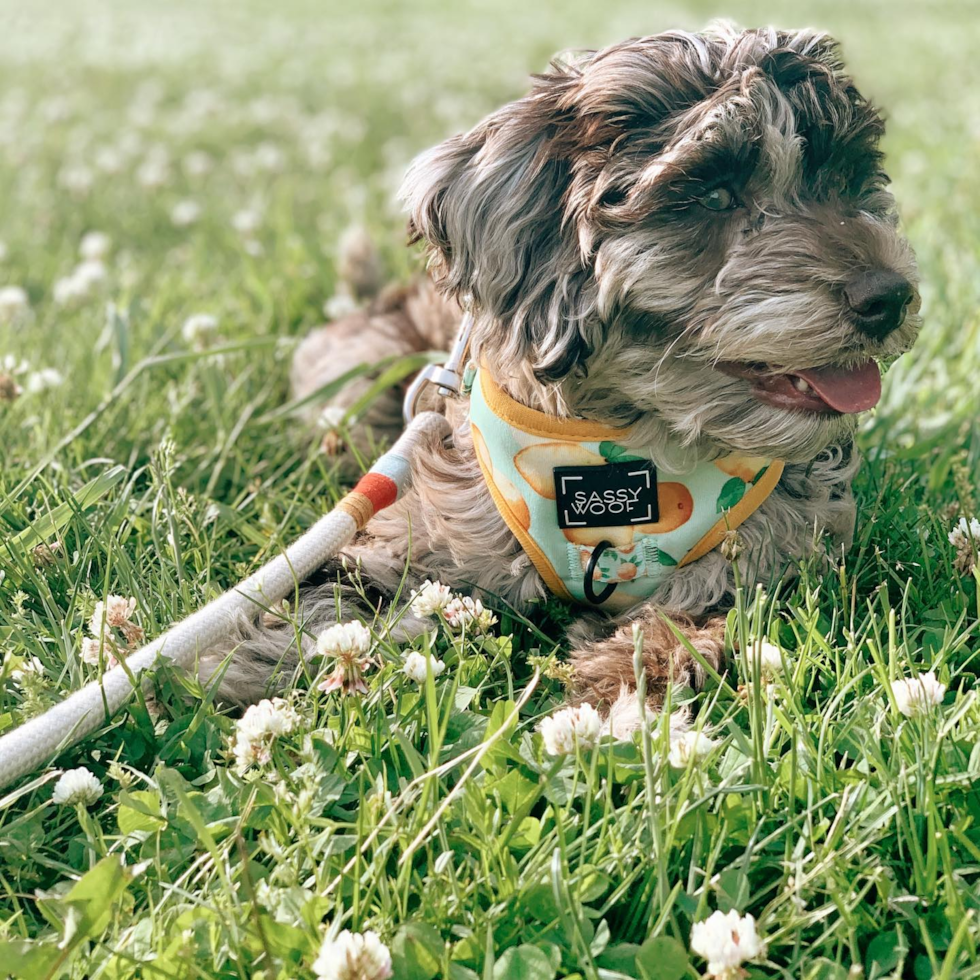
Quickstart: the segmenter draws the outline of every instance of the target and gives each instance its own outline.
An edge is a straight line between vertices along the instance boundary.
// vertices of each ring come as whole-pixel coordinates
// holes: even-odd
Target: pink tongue
[[[876,405],[881,396],[881,378],[877,363],[872,359],[857,367],[848,369],[830,367],[801,370],[793,372],[799,377],[806,381],[819,395],[825,402],[838,412],[850,414],[868,410]]]

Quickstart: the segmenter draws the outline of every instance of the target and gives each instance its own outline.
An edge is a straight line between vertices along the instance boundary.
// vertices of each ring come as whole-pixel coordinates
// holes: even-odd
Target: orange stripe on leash
[[[353,492],[364,494],[371,502],[375,512],[383,509],[394,503],[398,496],[398,486],[391,478],[376,472],[369,472],[358,481]]]

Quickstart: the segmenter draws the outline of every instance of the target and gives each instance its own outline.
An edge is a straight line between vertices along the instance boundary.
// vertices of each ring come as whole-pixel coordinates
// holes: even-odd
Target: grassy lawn
[[[796,978],[980,977],[980,711],[976,691],[980,578],[957,566],[947,534],[960,517],[980,517],[980,68],[976,2],[726,3],[529,3],[518,0],[327,3],[59,2],[39,5],[0,1],[0,364],[0,676],[0,733],[41,712],[100,673],[85,639],[96,603],[111,594],[136,599],[131,620],[151,639],[277,552],[344,493],[335,465],[296,420],[282,414],[290,353],[334,293],[337,239],[353,221],[369,225],[395,279],[416,269],[392,193],[410,156],[517,94],[554,51],[730,16],[744,24],[818,25],[838,35],[862,89],[889,110],[888,168],[921,264],[926,327],[916,351],[887,372],[882,406],[864,423],[858,540],[832,576],[808,569],[774,595],[748,589],[729,623],[742,652],[763,636],[782,650],[781,666],[764,680],[743,652],[705,692],[671,691],[715,743],[705,758],[671,766],[666,719],[642,739],[551,757],[536,726],[561,704],[562,608],[553,603],[525,622],[499,607],[489,635],[458,635],[436,620],[425,640],[447,668],[420,685],[403,672],[406,654],[378,625],[366,695],[321,694],[311,675],[287,695],[295,714],[264,760],[241,773],[232,750],[237,726],[190,677],[161,673],[155,702],[135,701],[94,736],[0,798],[0,977],[310,978],[323,939],[341,929],[372,930],[390,947],[397,979],[697,978],[706,963],[689,949],[692,925],[718,910],[753,914],[768,951],[749,968],[753,976]],[[906,718],[891,683],[930,669],[947,688],[942,705]],[[60,772],[85,765],[103,789],[91,806],[55,801]]]

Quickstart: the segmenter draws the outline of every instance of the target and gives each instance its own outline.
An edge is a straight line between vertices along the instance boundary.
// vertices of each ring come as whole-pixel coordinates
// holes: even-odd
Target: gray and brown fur
[[[742,578],[770,584],[807,557],[840,553],[851,541],[855,511],[850,485],[859,461],[852,447],[855,416],[779,410],[752,398],[747,382],[716,370],[719,361],[763,362],[781,371],[896,357],[911,347],[919,328],[918,294],[894,328],[871,337],[854,324],[842,291],[855,270],[888,270],[916,283],[913,255],[900,235],[880,151],[882,118],[843,71],[835,42],[814,31],[745,30],[719,26],[697,34],[677,31],[628,41],[558,62],[535,80],[530,93],[416,159],[403,185],[412,238],[426,243],[433,282],[414,286],[386,309],[324,326],[302,346],[294,375],[298,395],[313,390],[358,363],[391,352],[439,347],[459,317],[458,300],[469,295],[476,311],[474,350],[514,399],[553,414],[634,427],[636,445],[673,472],[734,451],[782,458],[788,463],[775,492],[742,527]],[[416,460],[415,488],[402,502],[378,516],[348,555],[348,572],[332,567],[303,595],[304,651],[318,631],[337,620],[336,582],[344,582],[345,614],[392,616],[386,605],[407,567],[409,586],[428,578],[501,597],[522,610],[546,593],[543,583],[490,500],[471,447],[465,403],[446,406],[455,431],[452,448],[436,446]],[[586,610],[570,634],[578,697],[607,705],[633,676],[631,623],[644,627],[652,691],[668,677],[697,682],[697,671],[661,617],[665,612],[713,664],[721,663],[723,628],[717,615],[734,595],[734,568],[717,551],[676,572],[651,599],[613,621]],[[223,686],[226,694],[243,701],[262,696],[275,669],[287,681],[297,662],[293,629],[244,624]],[[697,199],[718,183],[734,190],[738,205],[724,212],[706,210]],[[397,429],[397,396],[373,420],[391,434]],[[405,634],[423,627],[407,615],[396,628]],[[351,568],[360,576],[362,596],[347,582]]]

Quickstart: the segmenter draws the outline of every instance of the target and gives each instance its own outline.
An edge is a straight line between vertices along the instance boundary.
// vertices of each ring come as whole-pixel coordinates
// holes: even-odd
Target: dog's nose
[[[908,305],[914,296],[913,286],[905,277],[891,270],[878,269],[856,275],[845,284],[844,294],[858,329],[874,339],[881,340],[902,325]]]

